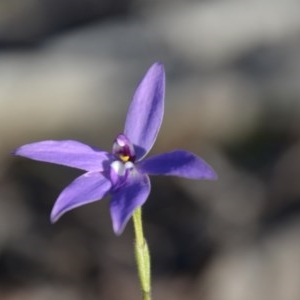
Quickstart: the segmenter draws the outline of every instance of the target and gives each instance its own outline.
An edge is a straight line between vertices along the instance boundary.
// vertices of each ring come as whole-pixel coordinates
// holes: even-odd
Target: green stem
[[[133,220],[135,235],[135,253],[138,271],[141,287],[143,295],[143,300],[151,300],[150,265],[150,258],[149,249],[146,241],[143,234],[142,219],[142,215],[141,208],[137,208],[133,214]]]

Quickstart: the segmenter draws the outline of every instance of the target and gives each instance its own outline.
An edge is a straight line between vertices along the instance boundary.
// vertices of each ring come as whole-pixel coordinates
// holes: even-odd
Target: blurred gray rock
[[[176,53],[194,65],[205,67],[212,65],[219,66],[234,60],[243,53],[245,53],[259,45],[274,45],[281,43],[293,37],[298,37],[300,22],[298,15],[300,4],[298,0],[291,0],[283,1],[279,0],[273,1],[269,0],[257,1],[243,1],[236,0],[232,1],[215,1],[211,2],[203,1],[193,1],[182,3],[177,3],[177,5],[160,8],[156,15],[156,28],[170,48]]]
[[[38,43],[46,37],[53,33],[67,28],[73,26],[99,19],[105,18],[116,15],[123,14],[128,10],[130,1],[128,0],[123,1],[115,0],[111,1],[101,0],[96,1],[90,0],[85,1],[81,0],[24,0],[20,1],[16,0],[1,0],[0,5],[0,46],[21,45],[28,45]]]
[[[204,299],[211,300],[217,300],[221,299],[228,300],[236,300],[240,299],[249,300],[254,298],[258,300],[293,300],[298,299],[300,292],[300,271],[300,256],[299,219],[294,221],[268,236],[262,242],[258,242],[251,246],[247,246],[234,250],[232,249],[217,259],[210,270],[207,275],[207,293]],[[203,290],[200,290],[201,295]]]

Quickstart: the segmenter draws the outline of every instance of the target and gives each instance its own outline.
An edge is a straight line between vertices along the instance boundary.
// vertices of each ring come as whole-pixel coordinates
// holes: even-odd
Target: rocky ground
[[[23,300],[140,299],[132,246],[133,237],[131,223],[121,237],[113,236],[108,209],[108,199],[82,207],[67,214],[54,226],[48,221],[51,208],[59,192],[81,172],[74,170],[12,157],[11,151],[22,144],[45,139],[74,139],[109,150],[115,137],[121,130],[134,89],[148,67],[159,59],[165,64],[167,76],[166,108],[163,126],[152,154],[183,147],[198,154],[214,167],[220,178],[215,182],[198,182],[174,178],[152,178],[152,194],[144,207],[145,229],[152,255],[153,285],[153,299],[220,300],[300,300],[300,103],[300,2],[295,0],[225,1],[142,1],[22,0],[1,0],[0,6],[0,300]]]

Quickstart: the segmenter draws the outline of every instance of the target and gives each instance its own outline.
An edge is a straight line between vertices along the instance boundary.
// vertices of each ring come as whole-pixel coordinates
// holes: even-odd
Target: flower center
[[[115,140],[114,142],[112,151],[115,156],[122,162],[124,163],[129,162],[134,162],[135,158],[135,153],[134,148],[132,144],[127,137],[123,134],[119,134]]]
[[[120,154],[119,157],[123,162],[125,162],[129,161],[130,157],[131,156],[127,155]]]

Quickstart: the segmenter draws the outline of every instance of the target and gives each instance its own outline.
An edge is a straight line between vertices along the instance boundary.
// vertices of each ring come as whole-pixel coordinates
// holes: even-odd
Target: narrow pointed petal
[[[105,166],[110,159],[111,155],[104,151],[96,149],[84,144],[77,141],[70,140],[58,141],[50,140],[23,145],[19,148],[13,154],[25,157],[35,160],[63,165],[80,169],[87,171],[100,171],[104,170]]]
[[[143,205],[147,199],[150,192],[150,181],[148,175],[139,174],[135,172],[134,175],[129,176],[126,184],[119,189],[113,193],[111,200],[110,209],[113,226],[114,234],[120,235],[123,231],[128,221],[132,215],[135,209]]]
[[[182,150],[175,150],[175,151],[162,154],[151,157],[140,162],[137,166],[138,170],[144,173],[151,175],[170,175],[183,177],[191,179],[208,179],[212,180],[217,178],[217,176],[213,169],[203,160],[198,157],[192,153]]]
[[[165,79],[164,66],[159,63],[155,63],[150,68],[137,88],[127,114],[124,132],[125,134],[135,146],[137,160],[140,159],[148,153],[154,144],[162,122],[164,110]]]
[[[51,213],[51,222],[55,222],[65,213],[75,208],[95,201],[100,200],[110,192],[111,187],[111,183],[104,174],[97,172],[90,172],[84,174],[77,178],[69,185],[62,191],[55,203]]]

